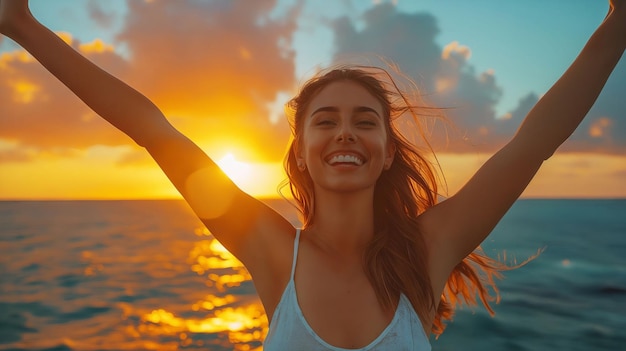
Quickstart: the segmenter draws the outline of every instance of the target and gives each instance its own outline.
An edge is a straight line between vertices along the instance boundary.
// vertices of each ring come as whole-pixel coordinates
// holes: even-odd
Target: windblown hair
[[[422,154],[415,143],[402,134],[396,124],[399,119],[408,117],[413,121],[428,150],[433,151],[420,120],[426,115],[431,116],[436,109],[416,104],[419,100],[415,85],[408,91],[401,89],[389,72],[381,68],[366,66],[346,66],[329,70],[308,81],[286,107],[292,129],[293,139],[284,163],[288,177],[290,189],[302,217],[305,228],[315,221],[313,181],[307,171],[300,171],[297,166],[295,148],[301,141],[306,111],[311,101],[321,90],[332,82],[348,80],[361,85],[383,105],[384,123],[388,136],[397,149],[390,168],[382,173],[375,186],[374,203],[374,237],[368,245],[364,257],[364,269],[380,304],[385,308],[392,309],[402,292],[407,296],[423,323],[429,320],[432,312],[436,311],[431,332],[439,336],[445,329],[444,321],[451,320],[457,304],[477,305],[477,296],[490,313],[494,313],[488,303],[499,297],[494,278],[500,278],[500,271],[510,267],[485,255],[479,248],[457,265],[449,277],[442,296],[436,299],[433,294],[428,273],[428,251],[416,217],[438,202],[437,174],[432,164]]]

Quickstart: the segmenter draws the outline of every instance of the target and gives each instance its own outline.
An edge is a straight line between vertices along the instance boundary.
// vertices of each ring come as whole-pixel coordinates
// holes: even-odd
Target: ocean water
[[[261,350],[267,323],[249,276],[243,267],[210,236],[182,201],[76,201],[0,202],[0,350]],[[502,299],[493,318],[481,308],[458,311],[454,321],[438,340],[432,339],[433,350],[570,350],[626,350],[626,200],[519,200],[483,245],[487,253],[521,261],[543,248],[541,255],[521,268],[508,272],[500,285]],[[296,223],[293,211],[283,202],[272,200],[271,205]]]

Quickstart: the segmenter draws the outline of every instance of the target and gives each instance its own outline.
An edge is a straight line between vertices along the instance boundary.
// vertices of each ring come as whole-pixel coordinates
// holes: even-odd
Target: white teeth
[[[341,163],[352,163],[360,166],[361,165],[363,164],[363,161],[359,158],[355,156],[351,155],[336,155],[330,159],[329,164],[334,165],[332,164]]]

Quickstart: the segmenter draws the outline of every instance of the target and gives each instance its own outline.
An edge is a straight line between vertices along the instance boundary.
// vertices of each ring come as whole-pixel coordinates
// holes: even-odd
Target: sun
[[[244,162],[238,161],[232,153],[228,153],[217,161],[218,166],[224,171],[229,178],[239,186],[244,188],[253,180],[254,176],[252,170],[252,166],[249,164]]]
[[[281,162],[245,162],[237,160],[235,156],[232,152],[228,152],[223,157],[216,161],[217,164],[222,170],[240,189],[253,196],[263,198],[273,198],[278,196],[277,187],[286,177]]]

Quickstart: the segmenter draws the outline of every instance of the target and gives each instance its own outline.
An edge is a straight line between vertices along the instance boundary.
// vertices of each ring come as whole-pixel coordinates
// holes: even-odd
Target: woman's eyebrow
[[[373,113],[379,117],[380,117],[380,114],[373,108],[366,106],[358,106],[353,109],[354,114],[355,113],[365,112],[369,112]],[[313,116],[318,113],[323,112],[339,112],[339,108],[334,106],[325,106],[317,109],[310,115]]]
[[[311,115],[312,116],[313,116],[318,113],[323,112],[339,112],[339,108],[338,107],[328,106],[324,106],[326,107],[321,107],[315,110]]]
[[[369,112],[373,113],[379,117],[380,117],[380,114],[373,108],[366,106],[358,106],[353,109],[354,112]]]

